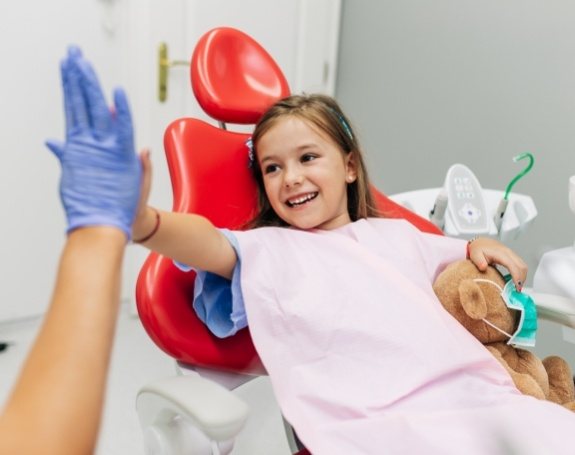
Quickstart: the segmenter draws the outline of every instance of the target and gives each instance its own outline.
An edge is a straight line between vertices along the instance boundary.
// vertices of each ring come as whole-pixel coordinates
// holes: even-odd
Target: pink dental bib
[[[507,373],[485,348],[443,309],[432,290],[432,282],[444,266],[465,256],[465,241],[420,232],[403,220],[370,219],[356,222],[332,231],[302,231],[280,228],[265,228],[236,233],[241,253],[241,286],[252,337],[270,377],[282,411],[308,449],[315,455],[403,453],[463,453],[494,454],[503,446],[525,453],[524,448],[545,447],[545,453],[572,453],[558,435],[568,435],[567,428],[575,429],[575,415],[557,406],[520,395]]]

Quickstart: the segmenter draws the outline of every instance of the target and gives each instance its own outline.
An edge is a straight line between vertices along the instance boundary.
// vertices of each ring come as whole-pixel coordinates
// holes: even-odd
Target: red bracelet
[[[477,239],[477,237],[474,237],[468,241],[466,245],[466,259],[470,259],[470,247],[471,243]]]
[[[143,243],[147,241],[154,236],[157,232],[159,228],[161,223],[161,219],[159,211],[154,208],[150,208],[155,212],[156,218],[155,225],[153,229],[149,234],[142,238],[141,239],[133,240],[133,243]]]

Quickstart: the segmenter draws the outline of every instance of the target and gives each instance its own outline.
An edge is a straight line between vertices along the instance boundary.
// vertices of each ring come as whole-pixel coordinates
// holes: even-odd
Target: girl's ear
[[[346,176],[346,183],[350,183],[354,182],[357,178],[357,168],[355,156],[355,152],[351,152],[346,154],[345,158]]]

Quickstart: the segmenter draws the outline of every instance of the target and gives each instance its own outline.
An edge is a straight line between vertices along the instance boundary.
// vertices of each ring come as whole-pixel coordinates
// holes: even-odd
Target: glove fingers
[[[69,64],[67,59],[62,59],[60,66],[61,78],[63,90],[65,120],[66,130],[66,136],[68,136],[68,131],[73,128],[74,124],[73,104],[71,98],[69,91],[70,84],[68,75],[69,73]]]
[[[60,141],[52,140],[47,140],[45,143],[49,150],[53,152],[56,157],[60,160],[62,159],[65,144]]]
[[[67,139],[75,132],[80,131],[84,131],[89,129],[89,118],[86,104],[82,90],[82,82],[80,78],[80,72],[75,64],[75,58],[68,57],[65,61],[62,66],[64,72],[62,81],[64,92],[67,119],[66,132]]]
[[[74,110],[73,96],[71,92],[73,87],[71,84],[69,75],[71,70],[70,64],[71,60],[82,57],[81,50],[77,47],[72,45],[68,47],[68,52],[67,57],[62,60],[60,64],[61,81],[62,81],[64,104],[66,131],[67,138],[69,136],[69,132],[76,127],[75,123],[76,117]]]
[[[69,45],[67,49],[68,54],[68,58],[72,59],[81,58],[82,56],[82,52],[80,48],[78,46],[74,45]]]
[[[126,94],[122,89],[118,88],[114,90],[114,104],[116,112],[116,120],[118,140],[122,150],[123,150],[127,153],[134,154],[133,135],[133,130],[131,114]]]
[[[87,111],[94,136],[99,137],[110,132],[111,126],[111,115],[95,71],[89,62],[82,58],[74,60],[80,74],[80,80],[87,105]]]

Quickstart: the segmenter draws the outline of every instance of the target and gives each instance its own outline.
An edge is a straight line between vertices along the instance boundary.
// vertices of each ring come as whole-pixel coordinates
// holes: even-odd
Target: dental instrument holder
[[[499,230],[494,220],[496,213],[501,210],[500,203],[504,198],[505,191],[483,189],[478,180],[469,168],[461,164],[455,164],[449,168],[443,187],[418,190],[390,195],[391,199],[420,215],[429,218],[449,236],[468,239],[478,236],[485,236],[497,238],[504,242],[516,239],[531,223],[537,215],[537,211],[533,199],[529,196],[516,193],[509,194],[507,202],[508,206],[502,219]],[[439,215],[441,207],[447,205],[443,221]]]
[[[437,196],[433,208],[430,213],[429,220],[440,229],[443,230],[445,225],[445,214],[447,210],[448,204],[448,195],[446,190],[442,189]]]

